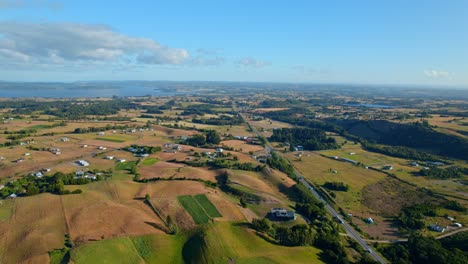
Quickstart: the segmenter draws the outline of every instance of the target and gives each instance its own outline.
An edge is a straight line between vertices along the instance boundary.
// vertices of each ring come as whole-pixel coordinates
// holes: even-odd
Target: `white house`
[[[218,153],[223,153],[224,150],[221,148],[216,148],[215,152]]]
[[[113,156],[106,156],[105,159],[112,160],[116,157]]]
[[[7,196],[7,199],[13,199],[17,198],[17,194],[13,193],[11,195]]]
[[[63,142],[68,142],[69,140],[70,139],[66,137],[62,137],[60,140]]]
[[[84,160],[78,160],[76,163],[81,166],[89,166],[90,165],[89,162],[88,162]]]
[[[102,136],[106,135],[105,134],[105,132],[101,132],[103,131],[99,132],[98,131],[97,135]]]
[[[97,149],[102,150],[106,150],[108,148],[101,146]]]
[[[84,145],[81,147],[86,148],[88,147],[88,145]]]
[[[126,162],[126,159],[118,159],[117,162],[124,163],[122,162]]]
[[[35,176],[39,178],[40,178],[44,176],[42,172],[40,171],[36,173],[33,173],[33,176]]]

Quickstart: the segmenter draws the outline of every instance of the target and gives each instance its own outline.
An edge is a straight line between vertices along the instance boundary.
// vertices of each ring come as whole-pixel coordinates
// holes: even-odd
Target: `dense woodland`
[[[394,264],[429,264],[427,263],[436,264],[461,264],[468,263],[468,253],[456,248],[445,248],[442,243],[434,238],[422,236],[416,233],[410,235],[407,244],[391,244],[390,246],[386,247],[381,250],[385,257],[389,259]]]
[[[285,142],[289,143],[291,147],[297,146],[299,145],[303,146],[304,150],[316,150],[331,149],[335,149],[339,147],[336,143],[335,138],[327,137],[324,131],[319,129],[303,128],[283,128],[273,130],[273,135],[268,139],[275,142]]]

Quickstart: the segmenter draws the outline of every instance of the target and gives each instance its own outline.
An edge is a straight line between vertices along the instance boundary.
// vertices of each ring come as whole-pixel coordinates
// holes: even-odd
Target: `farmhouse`
[[[426,161],[425,163],[429,166],[441,166],[445,165],[444,163],[440,162]]]
[[[50,148],[49,151],[54,154],[59,155],[61,154],[60,148]]]
[[[39,178],[40,178],[44,176],[42,172],[40,171],[36,173],[34,173],[31,175]]]
[[[432,231],[439,232],[443,232],[447,229],[440,226],[441,225],[432,224],[427,227]]]
[[[387,165],[382,168],[385,170],[393,170],[393,166]]]
[[[289,211],[283,208],[272,208],[270,211],[270,217],[272,220],[281,221],[287,221],[296,220],[296,217],[294,212],[293,211]]]
[[[105,159],[110,160],[112,160],[116,157],[112,156],[106,156]]]
[[[365,219],[365,222],[369,224],[373,224],[374,222],[374,220],[373,219],[369,217],[370,218]]]
[[[355,165],[359,163],[358,162],[350,159],[344,158],[341,157],[341,161],[342,159],[343,161],[351,163]]]
[[[5,198],[7,199],[13,199],[17,198],[17,194],[13,193],[11,194],[10,195]]]
[[[215,152],[218,153],[223,153],[224,150],[221,148],[216,148]]]
[[[461,228],[462,226],[462,224],[458,223],[454,223],[453,226]]]
[[[101,132],[103,131],[99,132],[98,131],[97,135],[102,136],[106,135],[105,134],[105,132]]]
[[[78,160],[76,163],[81,166],[89,166],[90,165],[89,162],[88,162],[84,160]]]
[[[69,140],[70,139],[66,137],[62,137],[60,140],[63,142],[68,142]]]
[[[117,162],[121,163],[126,162],[126,159],[118,159]]]
[[[97,149],[102,150],[106,150],[108,148],[101,146]]]

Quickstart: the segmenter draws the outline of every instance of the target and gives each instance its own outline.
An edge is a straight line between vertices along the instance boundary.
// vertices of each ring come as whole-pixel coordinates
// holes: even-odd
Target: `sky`
[[[119,1],[13,0],[0,0],[0,81],[66,81],[111,80],[239,81],[270,82],[381,84],[447,86],[468,87],[468,1],[464,0],[407,0],[299,1],[244,0],[228,1],[165,1],[149,0]]]

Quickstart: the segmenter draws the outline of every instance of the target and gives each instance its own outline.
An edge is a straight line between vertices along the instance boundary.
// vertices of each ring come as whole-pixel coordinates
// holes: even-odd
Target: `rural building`
[[[86,148],[88,147],[88,145],[84,145],[81,147]]]
[[[272,208],[270,211],[269,215],[272,220],[281,221],[287,221],[296,220],[296,217],[294,212],[293,211],[289,211],[283,208]]]
[[[341,157],[340,159],[346,162],[347,162],[351,163],[355,165],[359,163],[358,162],[350,159],[344,158]]]
[[[425,163],[430,166],[441,166],[445,165],[444,163],[440,162],[426,161]]]
[[[101,146],[97,149],[102,150],[106,150],[108,148]]]
[[[218,153],[223,153],[224,150],[221,148],[216,148],[215,152]]]
[[[118,159],[117,162],[124,163],[122,162],[126,162],[126,159]]]
[[[63,142],[68,142],[69,140],[70,139],[66,137],[62,137],[60,140]]]
[[[454,223],[453,226],[461,228],[462,226],[462,224],[458,223]]]
[[[105,134],[105,132],[98,132],[97,135],[102,136],[106,135]]]
[[[106,156],[105,159],[112,160],[116,157],[113,156]]]
[[[6,158],[4,156],[0,156],[0,160],[4,160]]]
[[[369,217],[370,218],[365,219],[365,222],[369,224],[373,224],[374,222],[374,220],[373,219]]]
[[[393,166],[387,165],[382,168],[385,170],[393,170]]]
[[[296,151],[303,151],[304,150],[303,146],[299,145],[297,146],[295,146],[294,149]]]
[[[439,232],[443,232],[447,229],[440,226],[441,225],[431,224],[430,226],[429,224],[429,229],[432,231]]]
[[[25,159],[24,158],[20,158],[14,161],[17,163],[25,162],[24,161]]]
[[[417,162],[413,162],[412,161],[411,166],[416,167],[420,166],[419,165]]]
[[[40,171],[36,173],[31,174],[34,176],[40,178],[44,176],[42,172]]]
[[[13,193],[11,194],[10,195],[5,198],[7,199],[13,199],[17,198],[17,194]]]
[[[0,185],[0,190],[4,188],[5,186],[4,185]]]
[[[84,160],[78,160],[76,163],[81,166],[89,166],[90,165],[89,162],[88,162]]]

